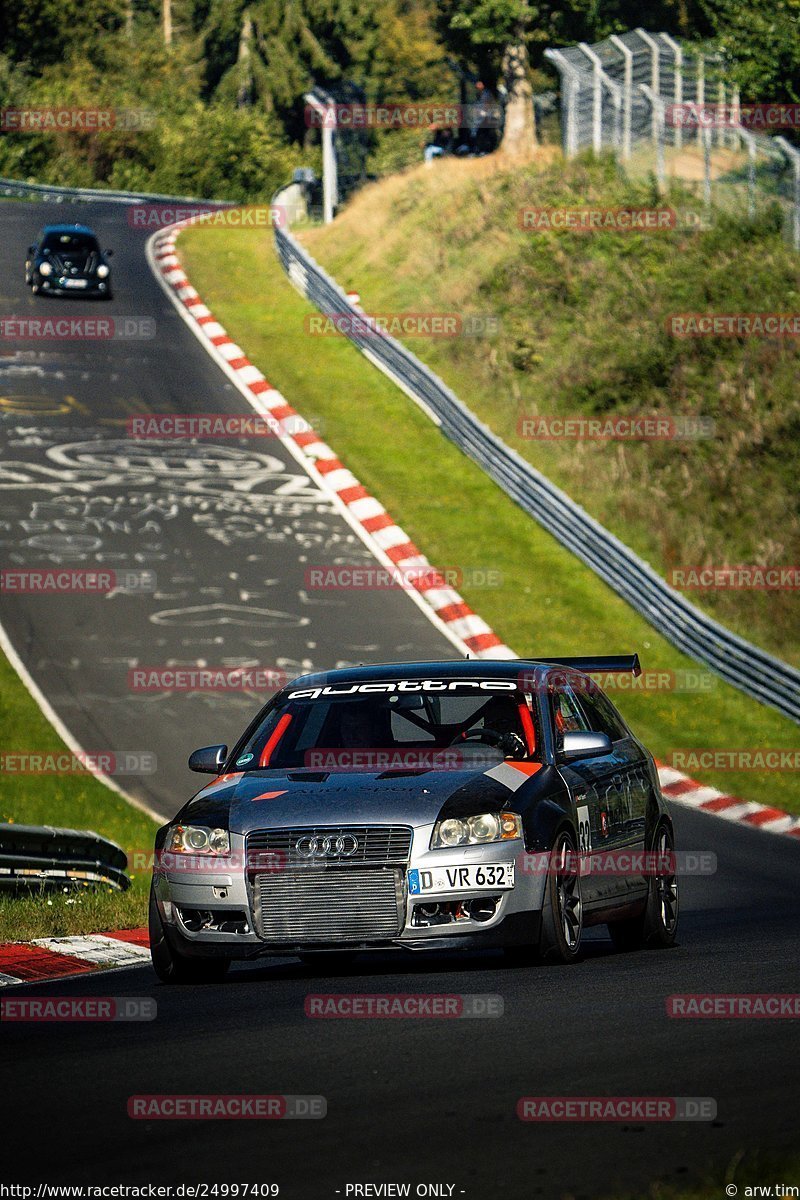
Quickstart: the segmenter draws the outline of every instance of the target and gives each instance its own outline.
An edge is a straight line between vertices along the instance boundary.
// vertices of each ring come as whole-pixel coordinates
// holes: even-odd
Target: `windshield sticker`
[[[255,757],[253,753],[247,753],[239,757],[236,761],[236,766],[243,766],[252,761]]]
[[[330,686],[302,689],[288,693],[287,700],[314,699],[363,694],[376,694],[420,692],[450,693],[462,690],[467,692],[486,691],[515,692],[518,688],[515,680],[460,680],[403,680],[387,682],[377,682],[357,683],[342,687]]]

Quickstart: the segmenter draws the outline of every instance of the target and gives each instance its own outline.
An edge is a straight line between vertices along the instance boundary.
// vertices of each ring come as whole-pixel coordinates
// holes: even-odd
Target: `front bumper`
[[[101,279],[93,276],[81,277],[52,275],[45,277],[35,271],[33,280],[44,293],[80,296],[103,296],[111,293],[111,276]],[[85,286],[75,286],[75,284],[85,282]]]
[[[537,942],[545,881],[543,875],[527,870],[528,858],[520,841],[436,851],[428,850],[432,826],[414,829],[408,867],[385,868],[397,872],[399,932],[391,936],[380,935],[353,940],[342,937],[269,940],[259,935],[255,889],[244,867],[244,838],[231,834],[231,859],[214,861],[188,856],[157,867],[154,873],[154,892],[168,938],[184,955],[221,956],[243,959],[265,956],[289,956],[302,953],[350,950],[401,950],[416,951],[514,946]],[[514,887],[507,890],[451,890],[423,896],[409,894],[408,872],[443,866],[489,866],[515,862]],[[426,925],[421,909],[440,908],[442,919]],[[470,911],[472,901],[478,902],[474,917]]]

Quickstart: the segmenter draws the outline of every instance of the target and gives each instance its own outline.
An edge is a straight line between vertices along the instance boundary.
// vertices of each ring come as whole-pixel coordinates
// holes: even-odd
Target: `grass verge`
[[[308,420],[312,420],[348,466],[439,568],[492,568],[501,580],[499,587],[462,587],[465,598],[518,653],[532,655],[639,651],[648,671],[675,672],[695,670],[695,664],[675,650],[617,596],[525,514],[473,464],[451,445],[409,400],[341,337],[317,338],[310,344],[303,321],[314,309],[292,289],[279,266],[269,238],[259,231],[194,228],[181,235],[178,249],[193,285],[247,354]],[[662,760],[675,749],[792,748],[797,742],[797,726],[715,678],[708,693],[651,690],[645,693],[614,692],[614,700],[649,747]],[[790,773],[707,771],[696,776],[726,791],[800,814],[800,781]]]
[[[157,823],[89,774],[50,776],[0,773],[0,822],[90,829],[118,843],[129,853],[151,849]],[[137,927],[146,922],[149,873],[133,873],[131,889],[124,893],[107,890],[14,898],[0,894],[0,942],[83,934]],[[3,730],[3,752],[62,751],[66,748],[4,655],[0,654],[0,726]]]

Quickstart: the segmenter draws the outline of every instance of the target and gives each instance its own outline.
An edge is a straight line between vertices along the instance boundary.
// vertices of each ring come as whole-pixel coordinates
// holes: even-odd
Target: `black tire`
[[[674,861],[664,870],[654,870],[649,876],[647,899],[643,912],[637,917],[608,924],[608,930],[615,948],[621,952],[630,952],[648,947],[665,949],[673,946],[676,940],[679,908],[677,875],[674,870]],[[657,857],[672,860],[674,856],[674,839],[668,824],[662,820],[657,827],[654,836],[652,850]]]
[[[171,946],[167,938],[157,904],[153,888],[151,886],[149,908],[149,929],[151,956],[154,969],[160,980],[167,984],[196,984],[222,982],[230,965],[230,960],[223,957],[194,958],[182,955]]]
[[[542,962],[567,965],[576,962],[580,956],[583,922],[581,885],[575,841],[571,832],[563,828],[557,835],[551,852],[549,868],[546,881],[538,955]]]

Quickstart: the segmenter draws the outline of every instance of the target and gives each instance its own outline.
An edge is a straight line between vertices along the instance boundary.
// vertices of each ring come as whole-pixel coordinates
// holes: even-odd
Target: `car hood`
[[[315,772],[267,770],[226,775],[214,780],[191,800],[180,813],[180,822],[223,826],[243,835],[255,829],[318,825],[402,823],[416,827],[431,824],[441,815],[466,816],[482,810],[497,811],[511,803],[517,790],[539,771],[539,764],[529,764],[523,769],[504,763],[485,770],[432,770],[413,772]]]

